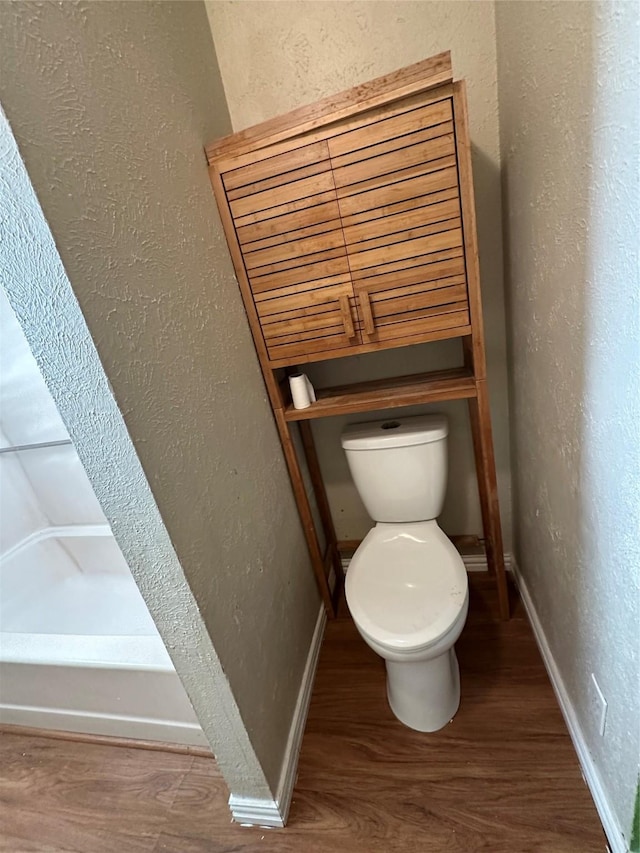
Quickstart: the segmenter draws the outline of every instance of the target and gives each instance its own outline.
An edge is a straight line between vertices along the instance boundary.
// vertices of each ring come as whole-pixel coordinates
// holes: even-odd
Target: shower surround
[[[152,619],[122,555],[6,298],[0,289],[0,402],[2,414],[0,425],[0,723],[203,746],[208,744]]]

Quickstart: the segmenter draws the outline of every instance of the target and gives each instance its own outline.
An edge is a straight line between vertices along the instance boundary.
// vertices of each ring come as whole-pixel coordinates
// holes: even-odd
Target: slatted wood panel
[[[445,333],[460,334],[469,324],[454,123],[450,96],[424,105],[410,101],[387,112],[364,114],[355,128],[352,119],[336,127],[334,136],[247,162],[223,173],[223,181],[269,358],[278,364],[293,363],[314,354],[334,357],[342,351],[379,342],[383,346],[406,337],[408,343]]]
[[[438,331],[469,325],[468,295],[463,252],[463,237],[456,158],[452,103],[448,99],[413,109],[336,136],[328,142],[347,252],[364,342],[384,342],[403,338],[414,340]]]
[[[290,359],[293,363],[300,355],[337,349],[361,343],[345,244],[327,142],[322,141],[233,169],[223,174],[223,181],[268,354],[271,360]]]
[[[310,353],[332,350],[341,346],[347,347],[362,341],[358,324],[353,319],[357,317],[349,275],[334,277],[335,284],[322,286],[310,291],[297,292],[295,288],[286,288],[275,297],[265,298],[263,293],[255,301],[269,355],[272,360],[291,358],[295,359],[301,352]]]

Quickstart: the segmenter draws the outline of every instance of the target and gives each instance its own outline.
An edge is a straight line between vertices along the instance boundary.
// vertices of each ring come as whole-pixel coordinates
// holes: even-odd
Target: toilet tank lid
[[[400,418],[391,417],[383,420],[348,425],[343,431],[341,437],[341,444],[344,450],[365,450],[395,448],[424,444],[444,439],[448,434],[448,422],[446,416],[442,414],[435,414]]]

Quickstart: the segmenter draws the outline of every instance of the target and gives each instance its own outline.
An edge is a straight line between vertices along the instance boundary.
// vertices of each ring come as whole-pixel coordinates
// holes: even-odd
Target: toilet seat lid
[[[371,530],[354,555],[347,572],[345,590],[348,606],[357,625],[374,640],[394,650],[416,650],[435,643],[453,626],[465,605],[468,588],[467,574],[460,554],[434,521],[402,524],[379,524]]]

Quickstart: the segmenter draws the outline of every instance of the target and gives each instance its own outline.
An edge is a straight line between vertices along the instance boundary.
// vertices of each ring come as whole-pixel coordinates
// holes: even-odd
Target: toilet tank
[[[447,448],[448,422],[443,414],[399,418],[389,418],[379,421],[349,425],[342,433],[341,441],[355,485],[369,515],[375,522],[414,522],[435,519],[441,513],[447,486]]]

